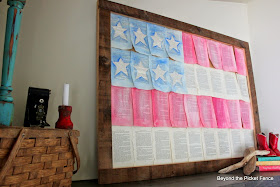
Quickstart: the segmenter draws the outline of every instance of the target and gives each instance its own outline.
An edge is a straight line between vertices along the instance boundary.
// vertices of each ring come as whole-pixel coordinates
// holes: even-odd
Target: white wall
[[[22,125],[23,123],[28,86],[47,88],[52,90],[49,104],[49,108],[47,120],[53,127],[58,118],[57,106],[61,104],[63,83],[67,82],[70,83],[70,103],[73,107],[72,119],[75,129],[80,130],[81,136],[79,139],[79,149],[81,157],[81,169],[74,177],[75,180],[81,180],[97,178],[96,111],[96,45],[96,0],[28,0],[23,13],[23,17],[15,68],[13,86],[14,89],[13,94],[15,101],[15,114],[14,121],[16,125]],[[154,0],[118,0],[118,2],[149,11],[209,29],[218,32],[240,39],[247,41],[249,40],[249,34],[247,14],[247,5],[238,3],[228,3],[216,1],[198,0],[171,0]],[[5,28],[6,10],[7,12],[6,0],[0,3],[0,57],[2,56]]]
[[[254,75],[256,86],[259,112],[261,123],[261,128],[266,134],[272,131],[276,133],[280,133],[279,117],[280,95],[280,88],[278,84],[280,79],[280,52],[280,48],[279,44],[280,40],[280,24],[279,20],[280,14],[279,10],[280,4],[280,0],[271,0],[267,1],[259,0],[255,0],[248,3],[248,13],[250,29],[250,41],[251,53],[254,70]]]

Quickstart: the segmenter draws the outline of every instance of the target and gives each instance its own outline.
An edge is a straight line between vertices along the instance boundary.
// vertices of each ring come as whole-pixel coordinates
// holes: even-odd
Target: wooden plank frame
[[[172,19],[152,13],[123,5],[105,0],[99,0],[97,8],[97,76],[97,108],[98,124],[97,128],[98,138],[98,180],[100,184],[106,184],[126,182],[146,180],[195,174],[218,171],[218,170],[241,160],[241,158],[235,158],[196,162],[192,162],[176,164],[160,165],[139,167],[123,168],[113,169],[112,160],[112,142],[111,119],[111,62],[110,17],[111,12],[143,20],[149,22],[194,34],[245,49],[246,59],[248,74],[248,83],[254,120],[255,134],[260,132],[260,126],[256,94],[251,60],[249,48],[249,43],[221,34],[202,28]]]

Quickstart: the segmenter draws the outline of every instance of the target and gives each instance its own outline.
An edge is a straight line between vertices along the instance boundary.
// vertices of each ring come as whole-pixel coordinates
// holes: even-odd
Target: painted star
[[[158,48],[162,48],[161,45],[162,47],[162,42],[163,40],[157,33],[156,31],[153,37],[152,35],[151,38],[152,38],[154,42],[153,43],[153,47],[156,46],[160,47]]]
[[[173,86],[177,84],[175,83],[183,84],[181,82],[182,76],[183,75],[179,74],[175,71],[172,73],[170,73],[170,77],[172,78],[173,82]]]
[[[156,77],[155,80],[158,80],[160,78],[164,81],[165,81],[164,74],[167,72],[163,70],[162,70],[159,65],[158,65],[156,69],[153,69],[154,72]]]
[[[138,44],[140,42],[144,44],[145,46],[146,44],[144,39],[146,36],[146,35],[142,33],[141,29],[139,27],[135,33],[134,31],[134,33],[136,37],[135,44]]]
[[[113,62],[116,66],[117,70],[116,68],[115,76],[116,75],[120,72],[122,72],[126,75],[128,76],[128,73],[126,67],[130,64],[128,63],[124,63],[122,59],[120,58],[118,62]]]
[[[149,68],[144,67],[142,62],[140,61],[138,65],[136,66],[134,66],[137,70],[136,80],[137,79],[141,77],[145,79],[146,80],[148,80],[147,74],[146,73],[148,69]]]
[[[118,26],[112,26],[115,31],[113,38],[115,38],[119,36],[120,37],[123,39],[127,40],[127,39],[124,33],[127,29],[126,29],[122,27],[120,22],[116,25]]]
[[[178,42],[174,39],[173,35],[170,40],[168,38],[167,40],[169,44],[169,50],[172,50],[173,49],[179,52],[178,47],[178,46],[180,42]]]

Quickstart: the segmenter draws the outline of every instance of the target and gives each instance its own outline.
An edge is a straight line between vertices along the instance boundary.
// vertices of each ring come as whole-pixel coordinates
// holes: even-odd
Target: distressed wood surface
[[[113,169],[112,164],[112,143],[111,120],[111,75],[110,28],[110,13],[112,12],[132,17],[157,24],[187,32],[212,39],[221,42],[239,47],[245,49],[246,58],[246,62],[248,73],[249,90],[251,98],[252,108],[254,119],[255,133],[260,133],[260,125],[258,111],[256,94],[250,53],[248,43],[228,36],[195,26],[152,13],[123,5],[105,0],[98,0],[97,21],[97,98],[98,124],[97,128],[98,136],[98,180],[100,184],[106,184],[154,179],[203,173],[217,171],[223,168],[238,162],[241,161],[241,158],[235,158],[196,162],[192,162],[177,164],[160,165],[128,168]]]

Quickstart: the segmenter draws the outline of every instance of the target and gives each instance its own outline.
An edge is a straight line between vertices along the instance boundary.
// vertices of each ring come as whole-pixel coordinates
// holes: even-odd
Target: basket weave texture
[[[77,153],[76,153],[78,141],[79,131],[72,130],[52,129],[43,129],[4,127],[0,127],[0,187],[36,186],[40,187],[71,186],[75,160],[77,157]]]

